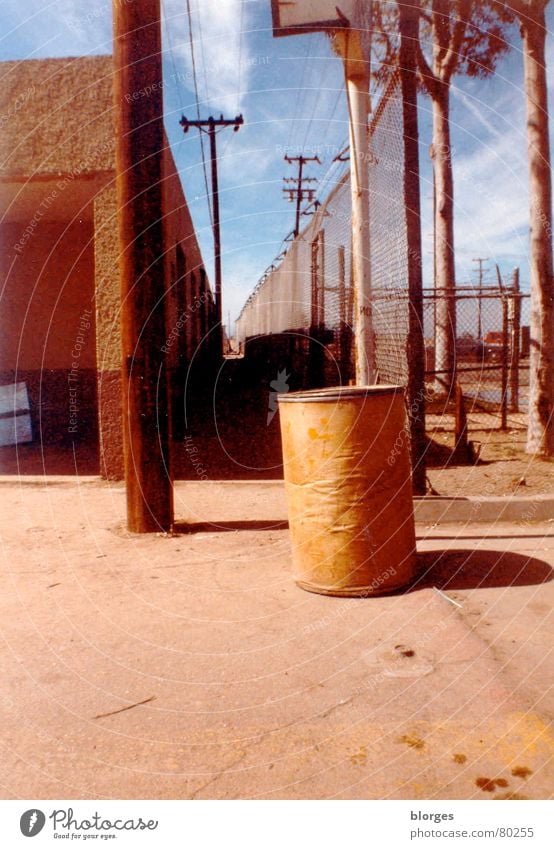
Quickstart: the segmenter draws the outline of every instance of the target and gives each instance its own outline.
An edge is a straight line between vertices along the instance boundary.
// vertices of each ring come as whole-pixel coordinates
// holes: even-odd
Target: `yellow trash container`
[[[295,580],[304,590],[336,596],[369,596],[391,591],[408,584],[416,572],[416,551],[407,421],[402,387],[389,385],[343,387],[290,393],[279,397],[284,469]]]

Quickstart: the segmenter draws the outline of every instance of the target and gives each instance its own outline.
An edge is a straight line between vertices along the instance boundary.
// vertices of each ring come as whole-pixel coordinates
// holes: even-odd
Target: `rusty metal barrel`
[[[370,596],[392,591],[404,586],[414,578],[416,570],[416,551],[408,429],[403,389],[392,384],[362,387],[341,387],[290,393],[279,396],[284,472],[295,581],[302,589],[323,594],[341,596]]]

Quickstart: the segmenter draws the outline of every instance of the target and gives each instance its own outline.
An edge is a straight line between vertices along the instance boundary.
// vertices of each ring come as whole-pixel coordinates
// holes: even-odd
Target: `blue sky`
[[[293,207],[281,196],[282,176],[293,176],[293,170],[283,162],[283,154],[316,149],[324,163],[311,169],[313,176],[328,177],[333,153],[346,142],[348,134],[341,61],[332,53],[327,37],[317,34],[276,39],[272,37],[269,0],[190,0],[202,117],[222,112],[229,118],[242,111],[246,124],[237,134],[225,129],[218,138],[222,224],[224,310],[234,318],[259,277],[279,251],[282,239],[293,227]],[[496,261],[504,272],[520,264],[523,283],[527,283],[528,221],[526,140],[521,44],[514,30],[514,48],[500,63],[496,76],[485,81],[456,78],[453,85],[452,118],[455,176],[457,274],[460,283],[474,279],[473,257],[486,256],[492,272]],[[0,59],[18,59],[111,53],[111,2],[79,0],[2,0],[0,7]],[[212,239],[198,134],[195,130],[184,136],[179,125],[180,116],[196,117],[187,16],[186,0],[163,0],[164,28],[165,123],[208,269],[212,268]],[[430,104],[427,98],[420,98],[420,116],[425,284],[431,285],[431,189],[428,151],[430,140]],[[554,83],[550,37],[547,58],[549,79]],[[549,6],[549,29],[554,19]]]

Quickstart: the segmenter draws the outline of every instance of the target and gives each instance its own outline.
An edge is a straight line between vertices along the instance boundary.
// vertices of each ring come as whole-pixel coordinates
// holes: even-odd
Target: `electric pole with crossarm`
[[[287,154],[283,159],[290,164],[298,163],[298,178],[283,178],[285,183],[291,185],[284,185],[283,192],[288,194],[290,201],[296,200],[296,215],[295,222],[294,237],[298,236],[300,223],[300,214],[301,204],[303,200],[307,200],[311,203],[314,199],[315,195],[315,188],[304,188],[304,184],[317,182],[316,178],[308,177],[303,177],[303,168],[306,163],[313,162],[322,163],[317,156],[311,157],[305,157],[301,155],[296,157],[291,157]]]
[[[214,263],[215,273],[215,299],[219,353],[223,353],[223,324],[222,301],[221,256],[220,220],[216,141],[217,129],[232,126],[236,133],[244,122],[242,114],[232,119],[224,119],[221,114],[219,118],[210,117],[204,120],[189,120],[183,115],[179,124],[183,127],[183,133],[187,133],[190,127],[195,127],[208,134],[210,143],[212,201],[213,211]]]

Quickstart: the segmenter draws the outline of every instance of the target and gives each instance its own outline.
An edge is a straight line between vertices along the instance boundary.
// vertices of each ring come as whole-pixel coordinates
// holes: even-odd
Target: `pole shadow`
[[[289,526],[288,521],[284,520],[248,520],[201,522],[176,522],[173,529],[173,534],[187,534],[204,533],[209,532],[214,533],[244,531],[278,531],[287,530]]]

